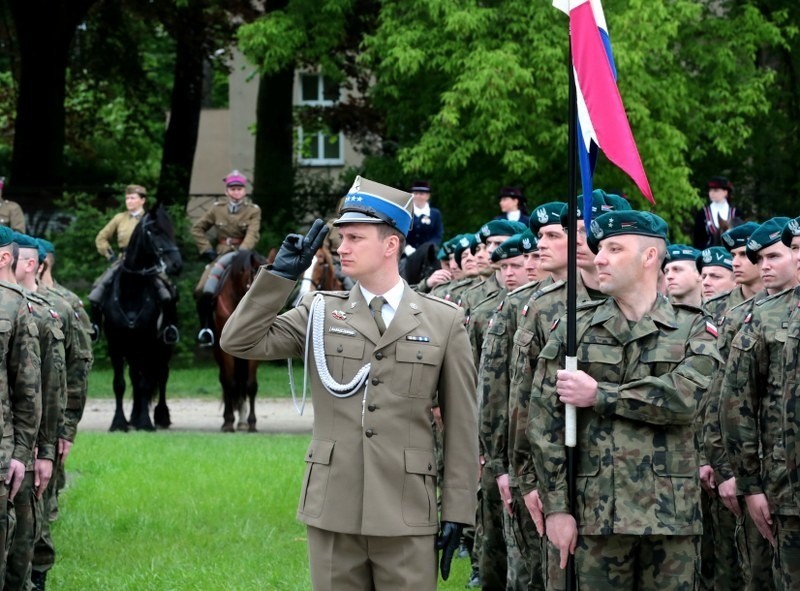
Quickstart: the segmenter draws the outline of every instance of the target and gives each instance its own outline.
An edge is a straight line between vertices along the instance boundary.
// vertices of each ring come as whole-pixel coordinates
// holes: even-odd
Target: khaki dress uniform
[[[126,211],[117,214],[98,232],[95,242],[98,253],[105,258],[109,258],[114,253],[111,244],[112,237],[116,236],[117,244],[119,249],[124,251],[128,244],[132,234],[142,217],[142,215],[135,216]]]
[[[25,233],[26,227],[23,211],[18,203],[0,198],[0,225],[7,226],[16,231],[21,233]]]
[[[318,531],[369,537],[370,547],[384,540],[395,546],[402,540],[430,548],[430,561],[406,565],[397,551],[396,579],[385,588],[434,590],[436,577],[434,538],[438,528],[437,483],[442,496],[441,520],[467,524],[474,523],[478,462],[477,443],[476,374],[464,325],[463,312],[451,304],[415,292],[405,285],[402,299],[392,321],[381,336],[359,287],[347,292],[322,292],[325,304],[322,338],[325,362],[334,381],[346,384],[367,362],[371,364],[367,382],[348,398],[335,397],[326,389],[316,367],[317,351],[307,351],[314,412],[313,438],[305,455],[306,469],[297,515],[298,519],[309,526],[309,546]],[[247,294],[228,321],[221,335],[221,348],[237,357],[268,360],[303,356],[309,313],[315,293],[305,296],[296,308],[277,316],[296,284],[262,269]],[[351,589],[336,584],[338,574],[349,575],[355,553],[337,549],[330,564],[321,566],[312,561],[312,578],[316,588]],[[430,408],[437,394],[444,421],[444,480],[437,482]]]

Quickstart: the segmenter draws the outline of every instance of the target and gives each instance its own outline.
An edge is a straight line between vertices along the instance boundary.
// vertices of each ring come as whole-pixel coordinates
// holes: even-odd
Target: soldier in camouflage
[[[697,406],[719,361],[715,345],[716,329],[694,310],[670,304],[657,290],[658,277],[666,251],[667,225],[662,219],[648,212],[606,212],[592,222],[589,244],[594,252],[600,289],[608,299],[579,305],[577,318],[578,372],[563,371],[567,322],[558,322],[539,357],[533,379],[528,428],[548,539],[560,554],[560,567],[565,568],[569,554],[574,554],[578,586],[585,589],[695,589],[700,526],[694,419]],[[568,513],[564,427],[564,404],[577,406],[576,490],[575,515]]]
[[[2,357],[2,378],[0,386],[3,422],[3,436],[0,442],[0,520],[0,574],[5,581],[6,560],[9,549],[8,542],[13,539],[15,518],[13,501],[24,481],[26,466],[31,465],[41,416],[41,370],[38,332],[32,311],[22,289],[16,285],[12,266],[14,258],[13,230],[0,225],[0,319],[2,350],[6,352]]]
[[[745,317],[742,328],[733,338],[721,388],[720,419],[722,434],[735,479],[736,493],[744,496],[748,512],[760,533],[774,548],[772,567],[775,589],[793,589],[800,585],[800,508],[790,482],[782,431],[783,419],[782,388],[785,378],[783,357],[785,348],[790,314],[798,304],[797,259],[792,249],[780,240],[788,219],[773,217],[754,231],[747,242],[746,253],[750,260],[759,265],[762,279],[769,297],[756,301],[750,314]]]
[[[732,263],[732,256],[726,248],[719,246],[705,248],[696,259],[697,269],[701,276],[702,294],[703,302],[720,295],[730,293],[736,286]]]
[[[664,263],[663,268],[666,285],[666,292],[671,302],[691,305],[697,307],[701,306],[702,298],[702,280],[695,264],[696,259],[700,254],[699,250],[685,244],[673,244],[668,246],[668,256]]]
[[[66,388],[64,333],[62,320],[50,301],[37,293],[36,278],[39,254],[36,240],[26,235],[15,233],[14,240],[18,247],[18,255],[15,265],[15,280],[25,290],[39,333],[41,368],[41,419],[38,431],[35,460],[27,465],[25,478],[14,502],[16,518],[16,531],[8,555],[4,589],[8,591],[16,590],[25,591],[30,587],[32,561],[35,541],[40,530],[42,514],[37,509],[37,498],[41,498],[50,481],[56,454],[58,425]]]

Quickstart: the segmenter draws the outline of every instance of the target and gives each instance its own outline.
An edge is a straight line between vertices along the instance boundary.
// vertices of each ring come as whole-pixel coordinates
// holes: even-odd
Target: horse
[[[434,242],[426,242],[419,247],[409,256],[403,256],[400,263],[400,274],[410,285],[414,285],[422,281],[432,274],[433,272],[442,268],[438,256],[439,247]]]
[[[243,249],[238,251],[221,276],[215,299],[213,328],[215,337],[213,351],[214,357],[219,368],[219,380],[222,388],[224,408],[222,432],[234,432],[235,413],[238,412],[239,419],[236,429],[256,432],[255,398],[257,391],[257,370],[258,362],[234,357],[223,351],[219,345],[220,335],[226,322],[248,290],[261,266],[266,264],[270,261],[254,251]],[[245,423],[246,401],[249,401],[249,413]]]
[[[104,296],[102,307],[104,329],[113,370],[113,384],[116,406],[110,431],[128,431],[129,425],[138,430],[154,431],[155,427],[150,419],[149,410],[155,391],[159,389],[159,400],[154,412],[155,424],[167,428],[171,423],[165,397],[168,366],[173,346],[163,341],[162,306],[156,283],[158,275],[162,270],[173,276],[181,272],[182,260],[176,243],[172,223],[166,210],[157,202],[144,216],[133,232],[121,264]],[[125,389],[124,366],[127,362],[133,395],[133,404],[129,423],[125,417],[122,404]]]
[[[331,251],[323,245],[316,253],[311,265],[305,272],[300,279],[297,291],[293,301],[293,305],[297,305],[305,294],[310,292],[323,290],[326,291],[339,291],[345,288],[342,282],[337,276],[337,271]]]

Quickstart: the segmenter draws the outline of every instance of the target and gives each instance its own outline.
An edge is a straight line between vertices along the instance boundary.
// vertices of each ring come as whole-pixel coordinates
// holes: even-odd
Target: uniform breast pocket
[[[428,526],[435,525],[437,521],[436,482],[436,465],[432,451],[420,449],[405,449],[404,453],[405,465],[405,474],[402,498],[402,513],[404,522],[410,526]]]
[[[0,359],[5,358],[8,352],[8,346],[12,329],[12,322],[7,319],[0,319]]]
[[[684,348],[686,344],[678,343],[660,343],[658,347],[654,349],[643,351],[640,356],[641,361],[648,367],[648,375],[655,376],[666,374],[673,370],[686,356]]]
[[[623,370],[623,354],[620,346],[585,341],[580,344],[577,353],[579,367],[599,382],[620,383]]]
[[[654,496],[657,517],[665,524],[688,524],[697,516],[699,496],[697,473],[698,459],[693,451],[676,450],[678,451],[658,451],[653,454]]]
[[[325,343],[326,361],[327,359],[328,369],[333,379],[342,384],[348,383],[361,368],[364,364],[363,357],[364,359],[365,342],[354,338],[337,338],[335,339],[327,339]]]
[[[533,337],[533,332],[526,329],[517,329],[513,337],[513,343],[512,352],[510,356],[510,377],[511,383],[518,384],[525,380],[531,379],[533,369],[530,357],[530,350]]]
[[[432,398],[437,389],[439,372],[441,361],[441,351],[438,345],[408,342],[398,342],[396,346],[396,364],[391,373],[392,377],[391,381],[392,391],[396,394],[418,398]]]
[[[306,469],[303,486],[301,492],[299,511],[311,517],[317,517],[322,513],[330,474],[330,465],[335,441],[315,439],[311,441],[306,454]]]
[[[58,371],[63,371],[65,367],[65,361],[63,357],[63,349],[65,338],[63,331],[59,328],[51,325],[49,328],[52,340],[54,344],[53,346],[60,354],[53,355],[54,368]]]

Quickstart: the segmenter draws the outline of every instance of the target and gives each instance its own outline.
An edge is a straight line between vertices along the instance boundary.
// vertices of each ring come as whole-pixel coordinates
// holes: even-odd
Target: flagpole
[[[569,80],[568,153],[568,222],[567,231],[568,239],[566,357],[565,370],[577,371],[577,328],[576,324],[577,306],[577,226],[579,222],[577,216],[577,95],[570,43],[568,63]],[[570,514],[576,518],[576,427],[575,406],[565,405],[565,442],[566,446],[568,494]],[[566,573],[566,591],[576,591],[576,577],[574,555],[569,555]]]

